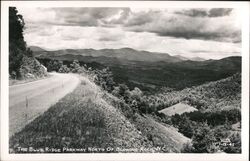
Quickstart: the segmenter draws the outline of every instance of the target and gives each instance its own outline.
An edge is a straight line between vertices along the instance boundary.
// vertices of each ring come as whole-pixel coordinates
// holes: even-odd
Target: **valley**
[[[130,89],[137,87],[150,93],[150,91],[158,91],[165,87],[172,88],[175,90],[180,90],[189,87],[200,85],[210,81],[214,81],[228,77],[238,72],[241,72],[241,57],[230,57],[218,60],[195,61],[189,60],[182,60],[168,54],[160,54],[159,59],[154,53],[146,52],[141,55],[141,51],[134,50],[130,49],[127,53],[122,49],[113,49],[110,55],[107,54],[109,50],[101,54],[101,50],[91,50],[92,52],[83,53],[87,50],[76,50],[40,51],[34,50],[35,57],[47,67],[50,60],[56,60],[61,61],[65,64],[69,65],[74,60],[78,60],[81,65],[87,64],[87,66],[97,69],[102,69],[106,67],[109,67],[113,73],[114,79],[117,83],[124,83],[128,85]],[[139,57],[133,58],[129,52],[133,50],[134,56],[136,52]],[[123,56],[113,56],[118,53]],[[145,54],[149,60],[145,60]]]
[[[239,138],[241,131],[231,133],[235,128],[235,124],[239,124],[241,118],[239,114],[241,98],[240,96],[241,80],[241,57],[230,57],[217,60],[194,61],[190,60],[158,61],[138,61],[121,58],[104,56],[82,56],[82,54],[66,53],[60,54],[42,54],[35,53],[38,51],[33,51],[37,60],[46,67],[49,72],[74,73],[79,74],[81,78],[81,82],[74,91],[63,98],[57,103],[49,108],[45,113],[38,117],[10,139],[11,152],[19,153],[15,145],[28,146],[40,149],[44,146],[61,148],[64,144],[71,148],[86,147],[98,147],[104,149],[108,146],[117,149],[111,152],[181,152],[186,153],[193,152],[198,153],[203,152],[208,153],[220,150],[227,152],[239,153],[241,144]],[[230,138],[236,146],[222,147],[220,146],[210,147],[221,139]],[[206,139],[208,134],[214,140],[206,142],[205,149],[199,149],[200,144],[206,140],[198,140],[200,134],[199,130],[204,131],[202,138]],[[33,143],[34,137],[39,137],[38,142]],[[124,57],[127,53],[122,53]],[[64,50],[68,52],[72,50]],[[29,139],[25,138],[29,135]]]
[[[228,152],[239,152],[239,140],[240,131],[236,132],[232,136],[230,133],[241,118],[238,114],[241,107],[241,57],[229,57],[218,60],[203,60],[195,61],[177,57],[170,59],[166,58],[173,58],[168,54],[160,61],[154,60],[148,61],[139,57],[132,57],[121,49],[105,50],[117,53],[121,52],[119,57],[113,54],[102,53],[97,50],[92,50],[88,49],[89,54],[81,53],[87,50],[66,50],[53,52],[49,51],[33,51],[36,58],[51,71],[55,71],[60,72],[62,65],[71,69],[73,64],[78,64],[83,67],[83,73],[91,73],[95,75],[94,82],[112,95],[104,95],[104,99],[109,104],[117,108],[141,133],[145,137],[151,142],[152,147],[169,145],[167,152],[211,152],[216,151],[216,148]],[[210,148],[211,144],[205,145],[207,148],[202,150],[198,148],[200,141],[196,142],[196,136],[199,130],[211,130],[212,133],[204,133],[204,136],[209,135],[215,140],[212,143],[221,139],[228,138],[234,139],[236,147],[222,147]],[[182,138],[183,135],[185,142],[178,143],[173,141]],[[175,127],[180,134],[172,134],[173,132],[169,132]],[[158,128],[162,129],[156,133],[150,129]],[[146,53],[148,57],[152,56],[148,51]],[[171,128],[166,131],[164,132],[163,128]],[[141,96],[133,96],[135,92]],[[221,132],[219,128],[225,129]],[[122,100],[122,105],[119,101],[118,100]],[[129,51],[137,52],[130,49]],[[173,138],[174,135],[178,138]]]

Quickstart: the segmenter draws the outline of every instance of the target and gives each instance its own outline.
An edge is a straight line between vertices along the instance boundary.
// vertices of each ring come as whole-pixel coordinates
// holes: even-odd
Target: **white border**
[[[236,161],[247,161],[249,157],[248,149],[249,151],[249,2],[202,2],[192,1],[194,2],[178,1],[2,1],[1,4],[1,154],[1,160],[30,160],[34,161],[39,160],[152,160],[169,160],[173,161],[178,160],[186,161],[191,160],[208,160],[215,161],[219,160]],[[8,154],[8,113],[8,39],[8,6],[25,7],[101,7],[122,7],[145,8],[205,8],[209,7],[220,8],[240,8],[244,13],[242,29],[242,154],[168,154],[158,154],[154,153],[140,154],[133,153],[127,154],[57,154]]]

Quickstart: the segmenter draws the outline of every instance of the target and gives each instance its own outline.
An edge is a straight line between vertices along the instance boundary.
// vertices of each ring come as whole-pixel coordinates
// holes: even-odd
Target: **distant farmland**
[[[190,112],[197,111],[197,109],[189,105],[181,103],[177,103],[179,104],[176,104],[167,108],[163,109],[158,112],[163,113],[166,115],[171,116],[177,114],[181,115],[182,114],[186,112]]]

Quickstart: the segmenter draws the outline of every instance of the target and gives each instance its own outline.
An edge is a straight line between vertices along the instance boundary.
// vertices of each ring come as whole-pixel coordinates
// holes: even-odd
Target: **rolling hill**
[[[46,51],[46,50],[40,47],[36,46],[29,46],[30,50],[32,50],[34,52],[41,52]]]
[[[189,88],[186,88],[180,91],[164,92],[149,96],[147,99],[151,104],[152,107],[156,106],[158,110],[161,110],[176,104],[180,102],[184,102],[189,105],[192,106],[200,111],[217,111],[235,109],[241,109],[241,73],[237,73],[227,78],[216,81],[211,82]]]
[[[184,61],[186,60],[190,60],[188,58],[180,55],[176,55],[174,56]]]
[[[166,53],[159,53],[155,52],[141,51],[135,50],[131,48],[111,49],[103,49],[99,50],[91,49],[69,49],[52,51],[38,50],[39,47],[33,47],[30,49],[34,49],[35,56],[40,57],[40,56],[53,58],[54,57],[62,57],[60,58],[67,56],[68,54],[76,56],[90,57],[94,58],[99,57],[116,58],[120,60],[135,61],[140,61],[155,62],[159,61],[170,62],[178,62],[182,61],[182,60],[176,57],[170,55]]]
[[[161,88],[166,87],[172,88],[176,90],[181,90],[185,88],[200,85],[208,82],[222,79],[231,76],[236,73],[241,71],[241,57],[228,57],[223,59],[217,60],[194,61],[190,60],[183,60],[174,56],[170,56],[169,54],[155,53],[144,51],[139,51],[128,48],[123,48],[121,49],[104,49],[100,50],[88,49],[77,49],[79,50],[70,49],[54,51],[40,51],[34,52],[35,57],[46,66],[47,63],[51,60],[61,60],[68,65],[74,60],[78,60],[82,65],[85,64],[94,68],[100,68],[109,67],[112,71],[115,82],[120,83],[124,83],[128,85],[130,89],[137,87],[144,91],[153,92],[161,90]]]
[[[193,57],[188,59],[191,59],[189,60],[196,61],[205,61],[206,59],[199,57]]]
[[[174,56],[184,61],[188,60],[195,61],[205,61],[206,59],[199,57],[194,57],[188,58],[180,55],[176,55]]]

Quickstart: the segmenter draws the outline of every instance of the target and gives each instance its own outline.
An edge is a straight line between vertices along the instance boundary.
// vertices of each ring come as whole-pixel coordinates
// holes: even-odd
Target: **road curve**
[[[60,99],[70,92],[74,90],[80,81],[78,77],[72,74],[68,74],[50,73],[52,76],[48,78],[32,82],[17,85],[9,86],[9,135],[10,137],[17,132],[18,132],[26,125],[48,109],[52,105],[54,104]]]

